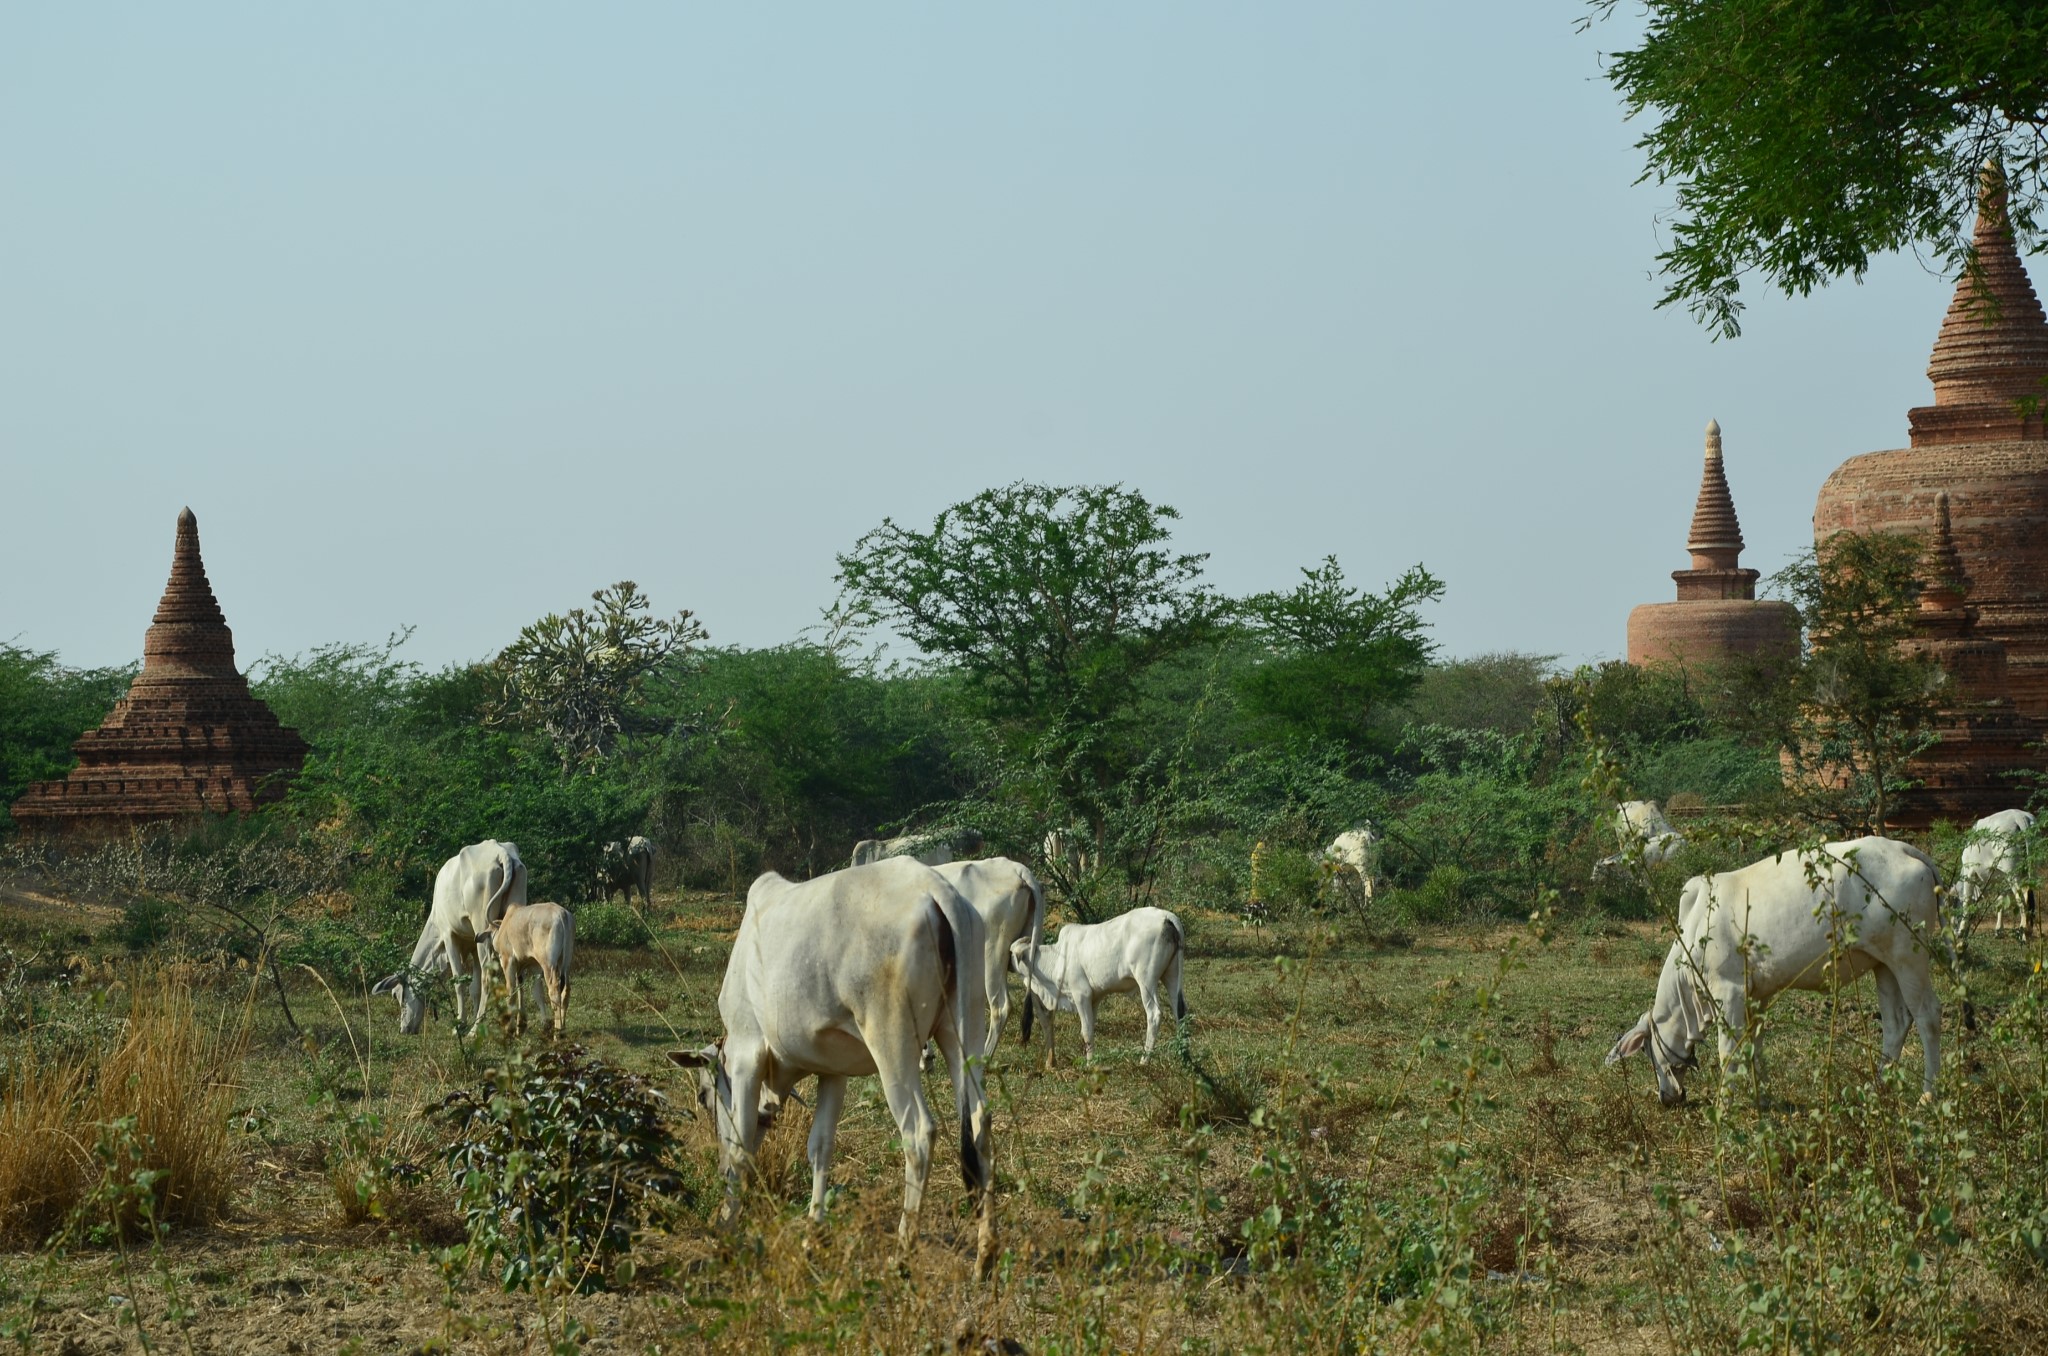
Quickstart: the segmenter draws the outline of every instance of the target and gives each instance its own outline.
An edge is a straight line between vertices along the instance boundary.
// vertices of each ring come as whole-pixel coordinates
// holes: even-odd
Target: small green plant
[[[581,945],[625,947],[645,945],[653,938],[650,929],[640,913],[630,905],[607,902],[594,902],[582,905],[574,910],[576,942]]]
[[[496,1266],[504,1289],[600,1288],[628,1267],[634,1232],[663,1201],[688,1196],[675,1167],[677,1144],[663,1120],[664,1097],[643,1077],[620,1069],[574,1045],[527,1058],[514,1051],[503,1067],[489,1072],[480,1087],[456,1092],[444,1100],[438,1113],[458,1134],[444,1161],[460,1193],[471,1259]]]

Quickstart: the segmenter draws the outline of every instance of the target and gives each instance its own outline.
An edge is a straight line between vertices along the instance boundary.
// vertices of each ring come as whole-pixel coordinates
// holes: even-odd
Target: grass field
[[[1016,1045],[1018,1007],[992,1073],[1003,1262],[987,1284],[972,1281],[972,1236],[951,1135],[940,1134],[920,1243],[906,1260],[893,1247],[902,1164],[874,1081],[857,1079],[847,1101],[826,1224],[805,1223],[807,1109],[795,1106],[763,1147],[763,1189],[732,1228],[718,1228],[713,1138],[664,1051],[716,1035],[715,996],[740,906],[728,900],[657,898],[658,947],[580,950],[567,1036],[668,1091],[686,1188],[671,1219],[636,1246],[632,1280],[604,1293],[504,1293],[493,1276],[449,1260],[464,1234],[436,1154],[447,1132],[421,1113],[502,1057],[501,1033],[458,1042],[443,1010],[417,1039],[398,1036],[396,1004],[296,972],[290,993],[310,1054],[259,986],[231,1103],[234,1191],[220,1219],[116,1247],[83,1238],[0,1254],[0,1333],[31,1351],[403,1352],[787,1350],[942,1351],[1775,1350],[2028,1350],[2048,1343],[2048,1310],[2028,1206],[2048,1211],[2037,958],[2018,942],[1979,940],[1970,977],[1979,1032],[1967,1037],[1952,1003],[1942,1099],[1919,1104],[1917,1040],[1898,1074],[1876,1075],[1874,990],[1787,998],[1770,1011],[1761,1094],[1703,1067],[1685,1109],[1661,1109],[1644,1063],[1602,1068],[1608,1045],[1648,1004],[1665,945],[1654,927],[1602,921],[1432,929],[1376,947],[1320,922],[1262,928],[1190,912],[1189,1040],[1139,1068],[1142,1015],[1134,998],[1105,1005],[1094,1068],[1077,1068],[1078,1030],[1064,1018],[1056,1069]],[[42,909],[8,918],[15,993],[32,997],[41,1038],[87,1048],[118,1020],[135,961],[105,961],[93,916]],[[231,1028],[250,1001],[248,971],[190,967],[201,1027]],[[383,1199],[385,1219],[351,1219],[350,1190],[368,1162],[425,1164],[428,1177]],[[31,1036],[17,1023],[0,1049],[17,1068]],[[951,1103],[936,1068],[927,1084],[935,1109]]]

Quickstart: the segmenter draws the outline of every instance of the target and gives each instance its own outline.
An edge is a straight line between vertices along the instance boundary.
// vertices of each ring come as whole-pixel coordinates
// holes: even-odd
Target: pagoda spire
[[[2048,394],[2048,320],[2019,255],[2008,215],[2008,187],[1999,163],[1988,160],[1983,169],[1969,266],[1959,278],[1926,369],[1934,387],[1934,406],[1914,409],[1909,415],[1914,447],[1999,438],[2040,438],[2041,418],[2022,413],[2019,402]]]
[[[1921,592],[1920,607],[1923,613],[1961,611],[1970,582],[1953,537],[1949,495],[1946,490],[1937,492],[1935,530],[1927,549],[1927,581]]]
[[[1711,418],[1706,427],[1703,475],[1687,542],[1694,570],[1735,570],[1744,543],[1725,475],[1720,425]]]
[[[196,517],[188,506],[179,514],[172,570],[144,642],[144,673],[235,678],[236,674],[232,634],[210,586],[201,555]]]

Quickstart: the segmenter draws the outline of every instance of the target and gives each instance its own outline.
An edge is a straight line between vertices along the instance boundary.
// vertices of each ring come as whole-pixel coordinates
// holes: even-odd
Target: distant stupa
[[[1627,658],[1636,665],[1712,663],[1739,657],[1797,653],[1800,623],[1796,609],[1786,602],[1754,599],[1759,571],[1738,564],[1745,544],[1726,479],[1720,425],[1711,419],[1706,428],[1702,480],[1686,544],[1692,567],[1672,572],[1677,601],[1640,605],[1631,611],[1627,625]]]
[[[144,642],[144,667],[101,726],[74,743],[78,764],[65,779],[32,784],[11,809],[16,823],[28,833],[100,836],[140,823],[254,809],[282,797],[287,779],[301,768],[309,747],[296,731],[282,726],[268,706],[253,696],[235,664],[232,635],[212,591],[202,562],[195,514],[187,507],[179,516],[172,572]]]

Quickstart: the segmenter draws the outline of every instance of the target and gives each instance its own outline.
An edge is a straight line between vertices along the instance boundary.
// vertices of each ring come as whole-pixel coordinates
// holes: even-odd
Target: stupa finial
[[[1926,582],[1921,593],[1920,603],[1923,611],[1951,611],[1961,607],[1969,587],[1969,580],[1953,537],[1949,493],[1941,489],[1935,498],[1935,529],[1926,551]]]
[[[188,506],[178,516],[172,571],[144,641],[144,669],[162,669],[173,672],[229,677],[236,675],[231,632],[210,586],[202,558],[196,517]]]
[[[1687,542],[1694,570],[1732,570],[1738,568],[1739,555],[1744,543],[1725,475],[1721,430],[1717,421],[1710,419],[1706,430],[1703,475]]]

